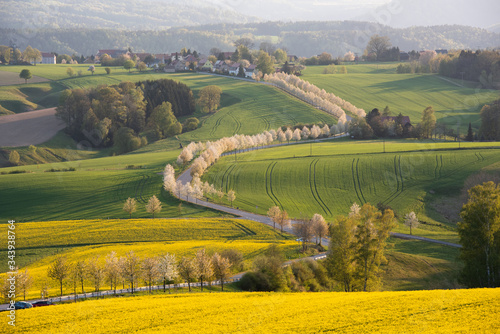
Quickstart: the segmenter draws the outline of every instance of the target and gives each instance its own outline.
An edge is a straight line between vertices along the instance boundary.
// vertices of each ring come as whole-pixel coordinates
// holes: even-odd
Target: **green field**
[[[470,149],[457,150],[458,143],[437,143],[393,141],[386,142],[386,153],[382,152],[383,142],[332,142],[298,145],[268,149],[240,154],[235,162],[234,156],[224,157],[204,175],[205,179],[224,191],[234,189],[237,195],[234,205],[248,211],[265,214],[270,207],[276,205],[284,208],[294,218],[309,218],[316,212],[331,220],[340,214],[347,214],[352,203],[382,203],[393,208],[401,219],[408,212],[415,211],[423,223],[415,234],[446,240],[458,240],[454,231],[454,223],[439,215],[432,205],[437,199],[458,195],[467,177],[483,168],[500,162],[500,149],[482,149],[474,144],[468,144]],[[397,230],[408,234],[409,229],[400,225]]]
[[[462,134],[466,133],[469,121],[475,130],[479,129],[480,125],[479,112],[483,105],[498,98],[498,92],[493,90],[478,89],[477,84],[465,83],[465,87],[460,87],[461,81],[445,78],[450,81],[443,80],[440,76],[432,74],[396,74],[396,67],[399,63],[383,64],[369,64],[347,65],[348,74],[321,74],[325,66],[309,66],[304,70],[301,78],[346,100],[367,111],[377,108],[381,111],[388,105],[391,111],[391,115],[395,116],[400,113],[410,117],[412,123],[419,123],[422,111],[428,106],[432,106],[436,112],[438,123],[443,123],[456,132],[458,125]]]
[[[468,290],[446,290],[407,292],[345,293],[210,293],[196,294],[143,296],[131,298],[114,298],[72,303],[50,307],[42,307],[17,311],[17,321],[14,333],[36,332],[41,333],[65,332],[84,333],[128,333],[132,332],[151,333],[165,332],[172,333],[323,333],[327,332],[344,333],[493,333],[499,331],[500,289],[472,289]]]

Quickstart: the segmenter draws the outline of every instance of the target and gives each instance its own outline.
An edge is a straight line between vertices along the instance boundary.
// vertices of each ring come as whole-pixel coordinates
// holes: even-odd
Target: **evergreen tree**
[[[470,142],[474,141],[474,137],[471,124],[470,122],[469,125],[468,130],[466,138],[467,141],[472,141]]]

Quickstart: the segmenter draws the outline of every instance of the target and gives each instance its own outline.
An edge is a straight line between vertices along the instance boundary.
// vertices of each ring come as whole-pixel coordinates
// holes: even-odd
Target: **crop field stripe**
[[[276,160],[272,166],[269,175],[269,180],[270,190],[272,195],[276,200],[283,211],[283,206],[279,199],[275,194],[273,190],[272,183],[272,174],[278,162]]]
[[[234,222],[234,225],[238,227],[240,229],[246,234],[249,236],[252,236],[257,234],[256,232],[252,230],[240,223],[236,222]]]
[[[327,210],[331,216],[332,213],[328,207],[322,199],[319,193],[317,188],[316,177],[316,166],[320,159],[317,159],[315,164],[314,165],[314,185],[316,193],[318,198],[322,204],[326,215],[327,211],[326,213]],[[325,176],[326,178],[326,174],[322,174]]]
[[[355,170],[354,172],[355,166],[354,168],[355,160],[356,160],[354,157],[352,163],[351,168],[352,178],[354,187],[356,194],[357,197],[360,202],[361,205],[363,205],[363,202],[359,194],[357,187],[356,179],[355,174]]]
[[[270,190],[270,183],[269,179],[270,179],[269,175],[269,171],[274,162],[271,162],[268,166],[266,170],[266,192],[269,198],[274,202],[275,206],[278,206],[278,204],[275,199],[272,195],[272,194]]]
[[[325,214],[329,214],[325,208],[326,207],[321,199],[317,190],[316,181],[316,165],[319,160],[320,159],[315,159],[313,160],[312,160],[309,166],[309,181],[310,189],[311,193],[317,204],[321,207]]]
[[[233,134],[238,134],[240,132],[241,126],[241,122],[231,113],[235,112],[233,111],[227,114],[234,120],[236,124],[236,128],[234,129]]]
[[[215,135],[215,131],[216,132],[218,127],[219,127],[221,120],[223,117],[224,116],[219,116],[220,114],[219,114],[217,119],[214,126],[212,128],[210,132],[210,136],[211,136]]]
[[[394,159],[394,167],[397,183],[397,188],[396,192],[398,192],[400,187],[399,182],[400,184],[399,179],[397,165],[397,157],[395,154]]]
[[[442,175],[443,163],[443,157],[442,155],[440,156],[441,164],[439,171],[439,177],[443,176]]]
[[[362,187],[360,181],[359,172],[358,167],[360,159],[358,157],[356,164],[356,174],[358,183],[359,191],[364,202],[365,203],[367,202],[362,191]]]
[[[231,190],[229,186],[229,183],[231,174],[236,167],[236,165],[232,165],[230,169],[228,169],[226,176],[226,193],[230,190]]]
[[[434,179],[438,180],[436,179],[438,179],[438,174],[439,162],[437,154],[436,156],[436,165],[434,171]]]
[[[223,189],[224,187],[225,179],[226,175],[230,169],[234,167],[234,165],[229,165],[224,172],[221,179],[221,183],[220,188]],[[227,184],[226,187],[227,188]],[[227,193],[227,189],[226,190]]]
[[[399,155],[398,164],[399,162],[399,169],[401,181],[401,192],[405,191],[404,190],[404,182],[402,170],[401,163],[401,155]]]

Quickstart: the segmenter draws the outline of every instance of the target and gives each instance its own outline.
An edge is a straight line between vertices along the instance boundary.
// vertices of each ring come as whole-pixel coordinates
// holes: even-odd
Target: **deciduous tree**
[[[49,265],[47,273],[48,277],[59,282],[60,288],[60,295],[63,296],[63,283],[69,274],[70,268],[69,264],[67,262],[66,257],[62,256],[57,256],[51,264]]]
[[[275,69],[274,68],[274,64],[271,57],[265,52],[261,50],[259,52],[256,67],[263,75],[268,74],[274,73]]]
[[[327,257],[328,269],[331,277],[342,284],[345,292],[349,292],[354,291],[355,272],[356,266],[355,258],[356,254],[356,248],[355,237],[357,226],[356,220],[352,217],[347,218],[340,215],[330,227],[330,240],[329,253]]]
[[[32,74],[31,74],[30,70],[26,69],[24,69],[20,72],[19,76],[20,78],[25,79],[25,85],[27,82],[27,80],[32,78]]]
[[[204,87],[200,92],[199,98],[197,102],[201,107],[203,112],[209,113],[216,112],[220,104],[220,100],[222,92],[220,87],[213,85]]]
[[[15,150],[12,150],[9,154],[9,162],[14,165],[18,165],[20,161],[20,157],[19,153]]]
[[[141,261],[133,251],[129,251],[125,256],[125,258],[120,262],[121,266],[121,270],[124,280],[128,281],[130,284],[132,294],[134,293],[134,289],[138,278],[140,274]]]
[[[312,223],[312,227],[314,234],[316,237],[316,241],[321,247],[322,238],[328,234],[328,225],[322,215],[316,213],[316,214],[313,215],[311,223]],[[319,244],[318,242],[319,239]]]
[[[380,59],[383,54],[391,45],[389,38],[386,36],[373,35],[367,45],[366,50],[367,55],[371,54],[375,54],[377,60],[381,60]]]
[[[190,293],[191,291],[191,283],[195,280],[198,275],[197,268],[194,258],[187,257],[183,257],[180,262],[178,266],[178,270],[180,275],[188,284],[188,289]]]
[[[114,290],[114,294],[116,294],[117,285],[121,270],[120,269],[120,259],[116,256],[116,252],[112,251],[106,256],[104,269],[106,278],[110,284],[110,288]]]
[[[163,281],[164,293],[166,290],[166,285],[168,281],[172,281],[176,279],[179,275],[177,263],[175,254],[171,254],[167,253],[159,258],[159,264],[158,266],[159,274]],[[170,294],[170,287],[169,292]]]
[[[129,74],[131,70],[131,69],[135,67],[135,62],[132,60],[129,59],[127,60],[123,63],[124,68],[129,70]]]
[[[144,258],[141,264],[141,270],[144,281],[148,284],[148,288],[150,294],[152,290],[152,284],[159,276],[159,274],[158,259],[154,257],[147,257],[145,258]]]
[[[161,212],[162,208],[162,206],[160,201],[154,194],[149,200],[147,204],[146,205],[146,210],[147,212],[152,214],[153,215],[153,219],[155,218],[155,214]]]
[[[195,261],[197,268],[198,278],[201,283],[201,291],[203,291],[203,282],[207,280],[214,275],[212,263],[212,258],[206,254],[206,250],[204,248],[199,250],[198,250],[196,254]]]
[[[491,288],[500,286],[500,186],[491,181],[474,187],[468,191],[468,201],[463,207],[461,213],[462,221],[458,225],[458,230],[462,247],[460,250],[460,258],[465,264],[460,277],[462,283],[469,287],[489,287]]]
[[[16,281],[17,287],[19,290],[23,295],[23,300],[26,300],[26,292],[29,290],[33,283],[33,279],[28,270],[28,269],[23,270],[25,271],[19,271],[16,277]]]
[[[230,261],[226,258],[221,256],[217,253],[215,253],[212,258],[213,268],[215,277],[220,281],[221,287],[221,291],[223,291],[224,286],[224,282],[228,277],[230,273]]]
[[[132,213],[136,211],[136,201],[134,198],[130,198],[130,197],[125,201],[124,205],[123,210],[129,214],[129,218],[131,218]]]
[[[104,268],[101,262],[100,261],[99,256],[93,256],[89,261],[87,265],[87,270],[89,278],[92,280],[94,286],[94,290],[97,294],[100,290],[100,286],[101,287],[104,280],[105,273]]]
[[[404,220],[405,218],[405,225],[409,227],[410,227],[410,235],[412,235],[412,228],[417,228],[419,224],[419,222],[415,213],[413,211],[405,215]]]
[[[228,190],[227,197],[229,202],[230,200],[231,206],[232,208],[233,202],[236,198],[236,194],[235,194],[234,190],[230,190],[229,192]]]
[[[431,106],[429,106],[423,111],[422,115],[422,119],[420,124],[424,138],[430,138],[436,126],[436,118],[434,110]]]
[[[272,206],[267,212],[267,216],[272,220],[273,224],[273,228],[275,229],[275,226],[279,219],[279,215],[281,214],[281,211],[279,207],[277,206]]]

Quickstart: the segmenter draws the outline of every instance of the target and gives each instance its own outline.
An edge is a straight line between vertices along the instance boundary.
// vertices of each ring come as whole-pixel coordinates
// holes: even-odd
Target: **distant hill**
[[[23,50],[28,44],[42,51],[62,53],[91,55],[96,53],[98,49],[125,48],[131,47],[134,52],[175,52],[185,47],[207,54],[213,46],[225,51],[234,50],[234,41],[241,36],[253,37],[256,49],[262,41],[271,41],[281,47],[286,47],[289,54],[309,57],[325,51],[335,56],[343,56],[348,50],[362,54],[371,36],[377,34],[389,37],[392,44],[405,51],[431,49],[467,49],[500,47],[500,34],[490,32],[484,29],[455,25],[424,27],[414,27],[399,29],[377,24],[350,21],[310,22],[289,23],[273,22],[238,24],[222,24],[172,28],[160,31],[128,31],[112,29],[44,29],[35,31],[0,29],[0,45],[8,45],[12,39]]]
[[[472,26],[484,28],[500,23],[500,1],[484,0],[421,0],[417,1],[413,0],[394,0],[389,3],[376,8],[362,15],[355,16],[354,19],[358,20],[376,22],[395,27],[401,28],[415,26],[456,25],[455,24]]]
[[[205,1],[197,0],[191,0],[187,2],[170,0],[129,0],[125,1],[115,0],[88,0],[82,1],[72,0],[33,1],[29,0],[1,0],[0,5],[0,28],[31,29],[62,28],[77,28],[94,29],[109,28],[114,29],[147,30],[167,29],[171,27],[212,23],[223,22],[237,22],[241,23],[258,21],[258,19],[247,14],[242,14],[228,8],[217,6]]]

